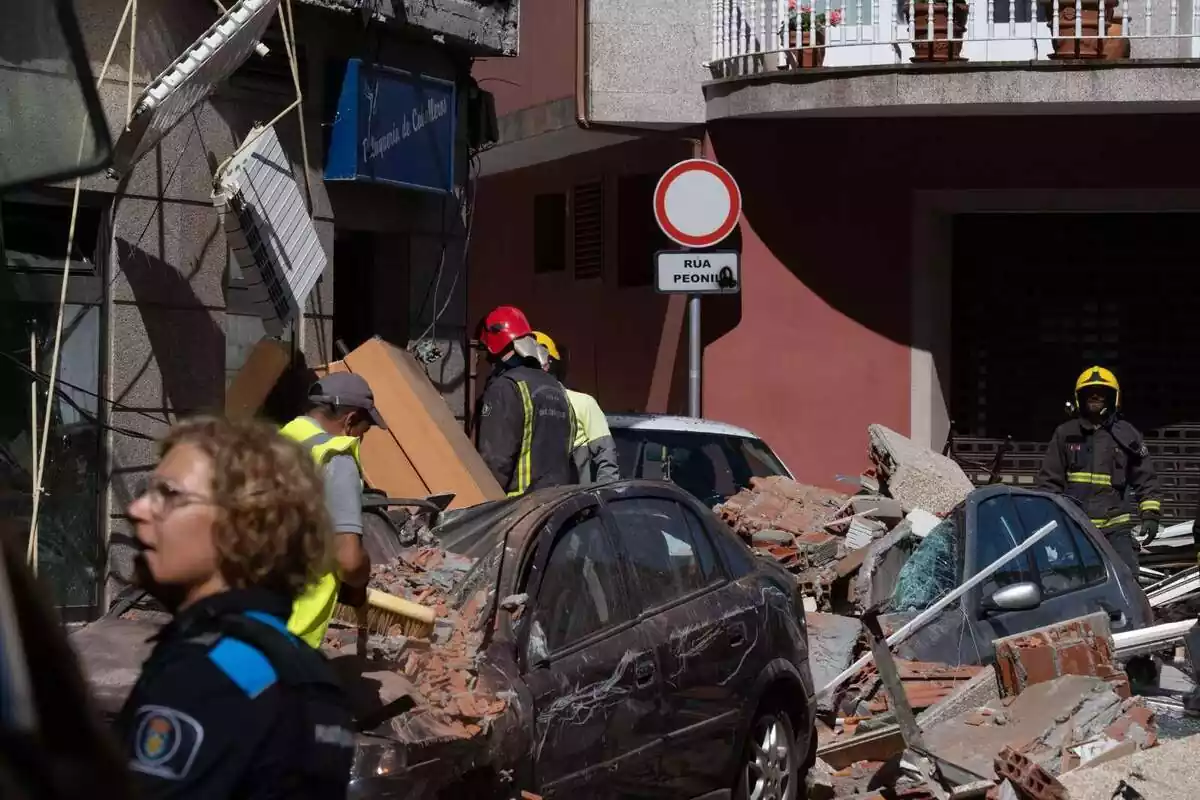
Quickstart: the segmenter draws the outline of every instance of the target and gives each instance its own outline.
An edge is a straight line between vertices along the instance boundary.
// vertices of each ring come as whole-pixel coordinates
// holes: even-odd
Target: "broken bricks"
[[[1002,696],[1015,696],[1031,685],[1044,682],[1063,675],[1077,675],[1097,677],[1110,682],[1125,697],[1129,696],[1128,682],[1123,673],[1113,666],[1113,648],[1107,614],[1103,612],[1097,613],[996,640],[994,644],[996,656],[996,669]]]

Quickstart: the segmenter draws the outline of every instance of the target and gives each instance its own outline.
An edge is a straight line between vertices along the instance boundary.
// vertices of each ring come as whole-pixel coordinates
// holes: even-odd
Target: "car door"
[[[974,524],[971,530],[971,574],[975,574],[1050,521],[1056,522],[1058,527],[1028,551],[1005,564],[973,592],[969,607],[980,639],[989,643],[996,639],[1108,608],[1119,615],[1106,599],[1109,574],[1101,553],[1080,529],[1063,514],[1052,498],[1030,493],[999,493],[980,501],[974,511]],[[983,601],[1003,586],[1026,581],[1039,585],[1043,601],[1034,609],[990,612],[983,607]]]
[[[612,536],[595,506],[580,511],[540,537],[529,582],[528,618],[521,625],[519,644],[525,681],[534,705],[533,762],[537,785],[544,796],[561,796],[586,789],[589,797],[652,797],[657,765],[656,744],[661,742],[661,688],[656,655],[637,613],[638,599],[626,576]]]
[[[662,672],[666,741],[662,749],[659,786],[669,797],[691,797],[725,787],[744,703],[766,663],[770,651],[765,640],[765,597],[758,587],[730,581],[708,530],[694,511],[669,496],[650,496],[605,499],[606,511],[612,518],[622,552],[638,587],[642,605],[640,610],[649,627]]]

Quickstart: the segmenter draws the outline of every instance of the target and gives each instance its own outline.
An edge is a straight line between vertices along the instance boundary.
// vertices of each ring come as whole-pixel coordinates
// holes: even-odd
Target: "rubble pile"
[[[868,430],[870,469],[861,480],[862,491],[852,496],[776,477],[759,480],[715,510],[761,556],[773,559],[793,573],[805,598],[811,667],[817,698],[818,758],[807,780],[809,798],[1003,798],[1007,800],[1069,800],[1081,774],[1158,745],[1157,707],[1133,693],[1129,677],[1118,663],[1107,610],[987,642],[974,641],[955,604],[923,621],[892,648],[871,640],[891,636],[960,585],[955,523],[947,518],[974,488],[956,462],[921,447],[884,426],[872,425]],[[944,664],[913,653],[932,653],[955,662]],[[1189,585],[1168,591],[1181,595],[1193,588]],[[884,665],[872,663],[872,655],[887,659]]]
[[[369,587],[433,608],[437,614],[433,635],[427,640],[405,636],[400,625],[385,633],[371,633],[363,644],[356,627],[335,621],[327,633],[324,648],[331,658],[354,656],[362,664],[362,677],[385,684],[384,691],[397,696],[407,694],[416,703],[412,711],[390,720],[394,731],[407,741],[465,738],[477,735],[508,706],[505,699],[487,691],[479,682],[476,658],[483,637],[480,622],[491,592],[488,586],[477,590],[459,604],[452,603],[452,591],[460,587],[475,561],[431,545],[402,551],[399,558],[373,566]]]

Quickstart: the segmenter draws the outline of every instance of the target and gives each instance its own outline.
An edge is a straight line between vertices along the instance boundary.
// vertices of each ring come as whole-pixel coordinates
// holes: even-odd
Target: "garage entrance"
[[[1001,464],[1005,482],[1032,484],[1046,443],[1055,427],[1066,418],[1076,376],[1090,364],[1113,368],[1121,382],[1124,416],[1145,433],[1165,489],[1164,520],[1191,518],[1200,488],[1200,324],[1200,265],[1191,243],[1200,226],[1200,213],[1033,214],[965,214],[953,218],[950,411],[954,430],[954,454],[963,460],[990,465],[1005,437],[1013,437],[1012,448]]]

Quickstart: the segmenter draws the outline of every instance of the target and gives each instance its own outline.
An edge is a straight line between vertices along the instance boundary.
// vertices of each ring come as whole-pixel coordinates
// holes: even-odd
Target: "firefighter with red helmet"
[[[1133,517],[1125,496],[1128,489],[1136,500],[1141,520],[1141,542],[1148,545],[1157,535],[1161,510],[1161,492],[1158,479],[1142,435],[1134,426],[1120,417],[1120,388],[1115,374],[1106,368],[1093,365],[1080,374],[1075,387],[1075,417],[1057,428],[1048,446],[1038,478],[1038,488],[1066,495],[1077,501],[1136,576],[1138,571],[1138,547],[1132,536]]]
[[[477,418],[476,447],[507,495],[515,496],[531,490],[572,483],[571,451],[574,440],[574,419],[566,392],[555,378],[542,370],[538,355],[538,346],[531,327],[523,312],[512,306],[501,306],[490,312],[480,324],[476,337],[492,365],[492,373],[484,389]]]

